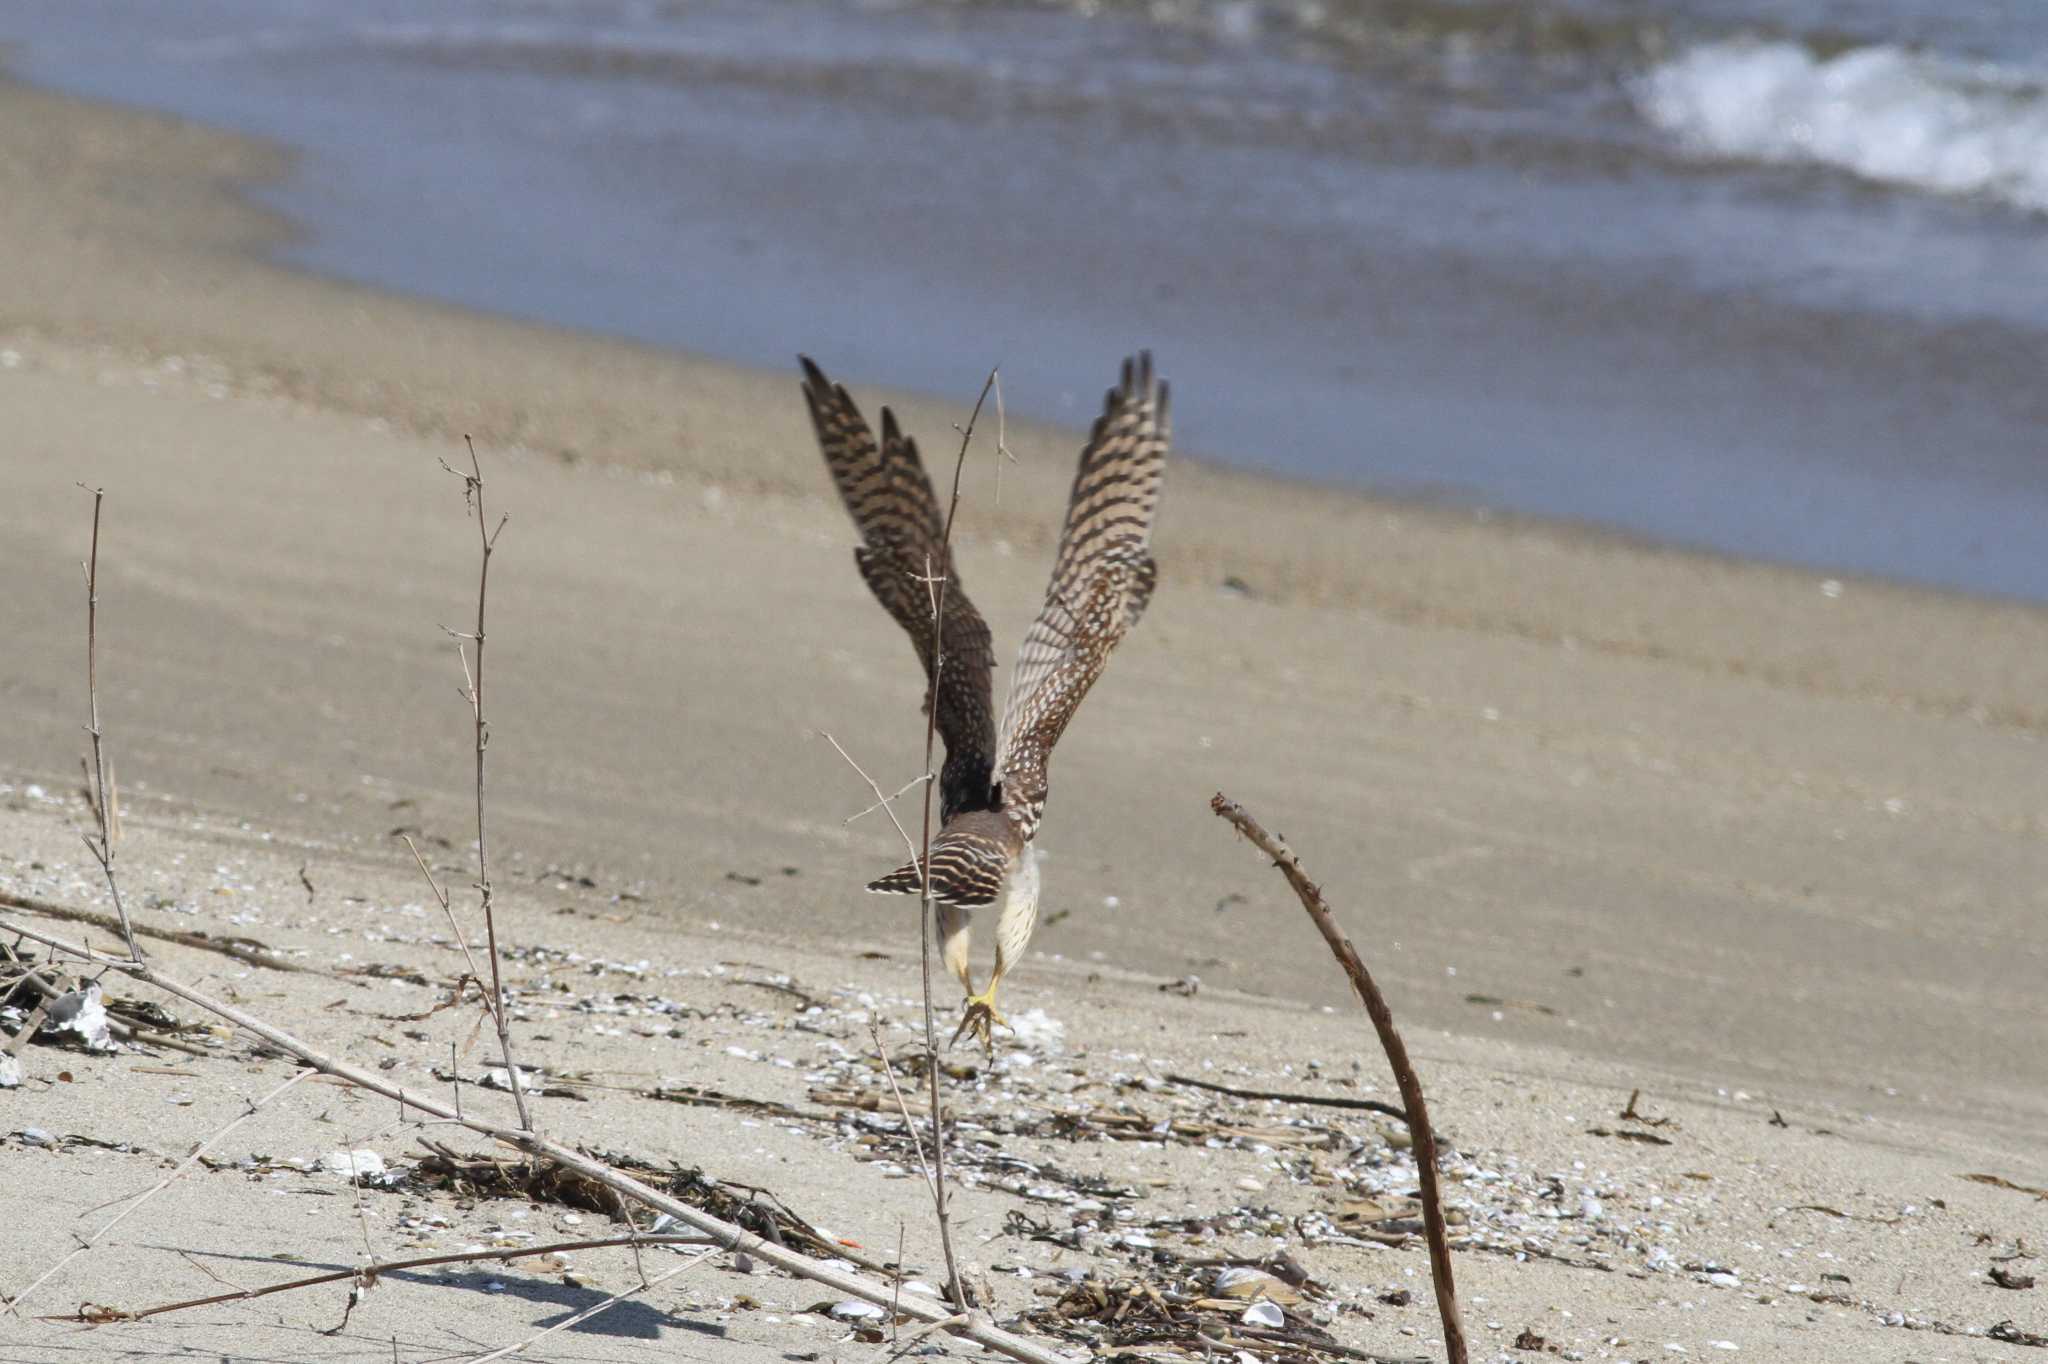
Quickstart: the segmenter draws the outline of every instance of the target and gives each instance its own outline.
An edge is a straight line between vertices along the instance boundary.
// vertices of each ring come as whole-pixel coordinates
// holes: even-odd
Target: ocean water
[[[1081,422],[1128,349],[1150,344],[1173,381],[1182,444],[1298,478],[1581,520],[1677,544],[2042,601],[2048,594],[2048,7],[1950,6],[1935,0],[1090,0],[1029,4],[949,0],[181,0],[0,0],[0,35],[29,79],[278,138],[304,151],[297,174],[264,196],[308,229],[289,257],[306,268],[487,309],[778,367],[805,349],[846,379],[969,396],[996,362],[1014,409]]]

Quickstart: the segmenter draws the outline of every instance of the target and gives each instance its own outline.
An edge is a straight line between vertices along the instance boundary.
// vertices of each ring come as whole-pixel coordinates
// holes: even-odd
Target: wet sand
[[[1849,1223],[1872,1308],[1743,1303],[1776,1358],[1835,1358],[1893,1310],[1986,1327],[2033,1302],[1981,1284],[1963,1223],[2008,1237],[2034,1213],[2024,1196],[1954,1181],[1967,1168],[2041,1185],[2048,1073],[2042,764],[2048,613],[1666,551],[1566,529],[1309,491],[1184,463],[1171,472],[1161,530],[1162,591],[1062,745],[1045,833],[1046,921],[1007,1001],[1064,1021],[1067,1046],[1282,1074],[1311,1055],[1379,1068],[1327,962],[1279,888],[1205,808],[1220,787],[1287,834],[1341,907],[1453,1112],[1462,1150],[1511,1154],[1534,1170],[1585,1156],[1587,1114],[1639,1085],[1683,1109],[1704,1173],[1757,1178],[1733,1224],[1756,1234],[1776,1208],[1809,1201],[1889,1217],[1940,1198],[1957,1222],[1912,1238]],[[244,884],[262,931],[333,961],[336,928],[410,899],[401,829],[452,862],[470,837],[465,717],[447,636],[473,600],[475,532],[440,461],[475,434],[507,527],[491,588],[492,812],[513,940],[697,967],[720,949],[824,986],[910,994],[911,920],[856,887],[898,851],[861,786],[813,731],[835,732],[891,788],[915,771],[922,734],[913,660],[851,571],[848,531],[812,450],[793,378],[475,316],[277,271],[251,259],[289,229],[223,192],[280,166],[275,151],[159,121],[0,86],[0,284],[0,563],[9,885],[84,906],[98,897],[70,834],[83,706],[79,561],[90,507],[75,481],[105,485],[101,701],[131,823],[128,884],[234,923],[212,883]],[[1012,425],[999,504],[984,446],[962,511],[963,575],[1007,653],[1034,609],[1076,435]],[[53,1132],[124,1121],[128,1062],[77,1061],[79,1084],[51,1086],[52,1053],[32,1050],[40,1080],[2,1101]],[[754,1149],[727,1114],[670,1127],[643,1114],[619,1138],[697,1160]],[[1675,1283],[1578,1273],[1550,1296],[1593,1295],[1662,1329]],[[756,1025],[730,1017],[677,1053],[650,1039],[632,1064],[689,1077]],[[805,1180],[860,1209],[863,1168],[800,1142],[786,1154]],[[315,1024],[333,983],[262,978],[263,997]],[[935,451],[964,406],[903,399],[906,422]],[[362,900],[307,908],[287,871],[301,861]],[[256,1082],[224,1058],[190,1065],[215,1099]],[[1554,1272],[1500,1261],[1475,1272],[1510,1296]],[[1773,1108],[1819,1144],[1793,1155]],[[564,1033],[556,1068],[595,1045]],[[1193,1001],[1156,988],[1193,974]]]

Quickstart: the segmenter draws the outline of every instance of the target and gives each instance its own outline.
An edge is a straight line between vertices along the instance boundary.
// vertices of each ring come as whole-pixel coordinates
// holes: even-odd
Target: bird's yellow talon
[[[963,1016],[949,1045],[956,1045],[963,1035],[972,1034],[992,1054],[993,1048],[992,1025],[1011,1026],[995,1009],[993,989],[985,993],[970,996],[967,1000]]]

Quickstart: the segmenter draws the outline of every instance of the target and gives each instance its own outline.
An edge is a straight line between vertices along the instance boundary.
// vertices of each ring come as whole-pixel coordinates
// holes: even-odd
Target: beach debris
[[[1185,1075],[1169,1073],[1164,1078],[1173,1083],[1233,1097],[1374,1112],[1405,1120],[1405,1115],[1398,1106],[1381,1101],[1343,1096],[1334,1096],[1256,1089],[1228,1085]]]
[[[1639,1112],[1638,1105],[1642,1091],[1638,1089],[1633,1089],[1626,1107],[1616,1115],[1619,1120],[1634,1122],[1646,1127],[1658,1128],[1667,1127],[1677,1127],[1675,1121],[1665,1116],[1652,1117]]]
[[[887,1315],[886,1309],[872,1303],[856,1299],[848,1299],[830,1305],[826,1313],[837,1319],[851,1321],[872,1321],[881,1319]]]
[[[323,1172],[340,1178],[346,1182],[368,1188],[394,1188],[406,1179],[407,1171],[390,1169],[380,1154],[370,1149],[338,1149],[321,1154],[316,1165]]]
[[[1301,1293],[1264,1269],[1243,1265],[1225,1266],[1218,1271],[1213,1287],[1216,1294],[1226,1298],[1259,1299],[1282,1305],[1292,1305],[1301,1301]]]
[[[1997,1175],[1981,1173],[1968,1173],[1958,1177],[1974,1182],[2030,1195],[2039,1199],[2048,1200],[2048,1189],[2020,1184]]]
[[[1472,993],[1465,996],[1466,1003],[1498,1009],[1516,1009],[1533,1012],[1547,1016],[1556,1016],[1558,1011],[1552,1006],[1534,1001],[1515,999],[1480,993]]]
[[[1989,1279],[1999,1287],[2010,1290],[2025,1290],[2034,1288],[2036,1284],[2036,1277],[2007,1270],[2003,1265],[1994,1264],[1989,1272]]]
[[[0,1089],[18,1088],[22,1081],[22,1074],[19,1059],[10,1052],[0,1052]]]
[[[700,1168],[658,1164],[615,1151],[589,1151],[594,1158],[774,1244],[803,1246],[875,1271],[879,1266],[849,1241],[837,1238],[792,1211],[776,1195],[752,1186],[728,1183],[705,1175]],[[606,1186],[548,1160],[461,1154],[438,1142],[421,1139],[429,1154],[406,1174],[416,1188],[449,1190],[466,1197],[511,1196],[605,1215],[616,1221],[625,1216],[618,1197]]]
[[[1348,1202],[1340,1210],[1336,1219],[1339,1225],[1351,1229],[1399,1220],[1412,1220],[1420,1217],[1421,1207],[1419,1200],[1412,1198],[1389,1199],[1367,1198]]]
[[[587,1103],[588,1097],[573,1085],[550,1079],[537,1068],[519,1067],[519,1087],[524,1094],[541,1097],[569,1099]],[[437,1066],[431,1073],[436,1080],[455,1084],[473,1084],[481,1088],[509,1092],[512,1087],[510,1073],[504,1066],[486,1066],[478,1078],[465,1077]]]
[[[1256,1360],[1317,1361],[1335,1359],[1377,1358],[1345,1347],[1304,1313],[1289,1314],[1273,1301],[1207,1296],[1198,1282],[1185,1277],[1185,1266],[1156,1280],[1132,1279],[1113,1283],[1090,1277],[1070,1284],[1051,1305],[1026,1313],[1026,1320],[1048,1334],[1098,1350],[1139,1357],[1169,1351],[1199,1359],[1214,1359],[1221,1349]]]
[[[482,1087],[509,1092],[513,1086],[512,1072],[504,1067],[485,1067],[480,1083]],[[542,1082],[537,1072],[529,1068],[519,1067],[517,1073],[518,1088],[530,1093],[539,1091]]]
[[[108,1054],[119,1049],[110,1032],[108,1015],[99,984],[93,983],[82,988],[66,991],[49,1002],[42,1032],[77,1044],[89,1053]]]

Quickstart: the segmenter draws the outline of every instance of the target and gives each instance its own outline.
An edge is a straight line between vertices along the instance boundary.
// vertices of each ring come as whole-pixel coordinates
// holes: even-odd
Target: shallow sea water
[[[1173,381],[1182,444],[1294,477],[1589,521],[1658,539],[1814,566],[2048,601],[2048,402],[2048,63],[2048,18],[1991,21],[1905,0],[1817,0],[1791,8],[1721,0],[1515,5],[1444,0],[1033,4],[745,0],[295,0],[76,0],[61,7],[0,0],[0,28],[29,79],[275,137],[304,151],[297,174],[264,197],[309,229],[290,257],[305,268],[469,305],[777,367],[805,349],[848,380],[969,396],[997,362],[1013,409],[1084,422],[1125,351],[1150,344]]]

